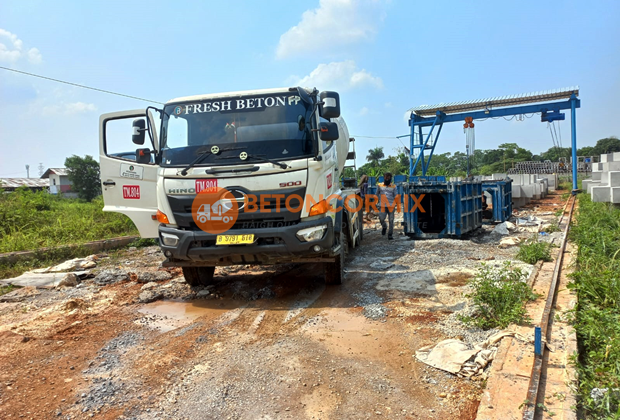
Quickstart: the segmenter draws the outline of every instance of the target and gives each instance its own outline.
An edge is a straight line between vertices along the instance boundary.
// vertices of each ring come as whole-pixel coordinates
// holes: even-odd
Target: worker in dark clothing
[[[492,219],[493,215],[492,211],[488,209],[488,205],[486,199],[486,195],[483,191],[482,198],[482,218],[485,219]]]
[[[379,217],[382,228],[382,235],[385,235],[387,230],[386,217],[388,218],[389,223],[388,240],[393,240],[394,215],[395,209],[395,201],[397,194],[397,188],[392,182],[392,174],[387,171],[384,175],[384,182],[377,185],[377,190],[376,194],[378,199],[380,208],[379,207],[380,212]]]
[[[368,175],[363,174],[360,179],[359,184],[360,192],[360,196],[362,200],[362,221],[363,223],[364,215],[364,208],[366,205],[366,196],[368,192],[368,182],[369,178]],[[366,218],[368,219],[368,214],[366,214]]]

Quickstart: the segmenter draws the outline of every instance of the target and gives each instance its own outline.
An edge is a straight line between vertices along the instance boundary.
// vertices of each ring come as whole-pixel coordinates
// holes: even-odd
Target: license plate
[[[247,235],[218,235],[216,241],[216,245],[224,245],[245,244],[250,244],[254,242],[254,234],[249,234]]]

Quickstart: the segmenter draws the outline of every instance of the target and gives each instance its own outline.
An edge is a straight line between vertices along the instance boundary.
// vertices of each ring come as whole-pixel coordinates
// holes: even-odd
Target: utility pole
[[[29,178],[29,171],[30,165],[26,164],[25,166],[27,173],[27,178]]]
[[[42,176],[44,174],[45,170],[45,168],[42,163],[39,163],[38,169],[39,171],[39,176]]]

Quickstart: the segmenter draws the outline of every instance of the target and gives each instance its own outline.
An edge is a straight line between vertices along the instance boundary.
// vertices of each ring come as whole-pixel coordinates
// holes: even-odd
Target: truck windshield
[[[299,96],[282,93],[277,94],[216,99],[167,105],[164,109],[164,117],[162,123],[162,166],[183,166],[195,160],[198,155],[207,151],[216,144],[222,152],[219,156],[208,154],[198,165],[226,165],[244,163],[238,157],[242,150],[251,155],[259,156],[280,161],[313,156],[313,129],[312,105],[302,101]]]

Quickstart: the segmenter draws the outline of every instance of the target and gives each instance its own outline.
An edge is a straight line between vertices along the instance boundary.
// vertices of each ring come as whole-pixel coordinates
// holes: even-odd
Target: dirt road
[[[482,381],[462,379],[424,365],[412,357],[416,349],[447,338],[478,339],[489,333],[464,329],[453,313],[465,309],[465,284],[484,260],[495,263],[514,259],[515,248],[499,249],[499,239],[484,229],[475,237],[465,240],[410,241],[401,236],[389,243],[379,232],[367,226],[363,247],[349,253],[345,284],[325,288],[320,264],[272,267],[227,267],[216,270],[216,284],[206,289],[190,289],[178,269],[166,270],[158,266],[164,258],[156,247],[120,251],[98,260],[97,277],[82,282],[77,287],[58,290],[20,289],[0,298],[0,363],[0,418],[207,419],[358,419],[371,418],[474,419]]]

